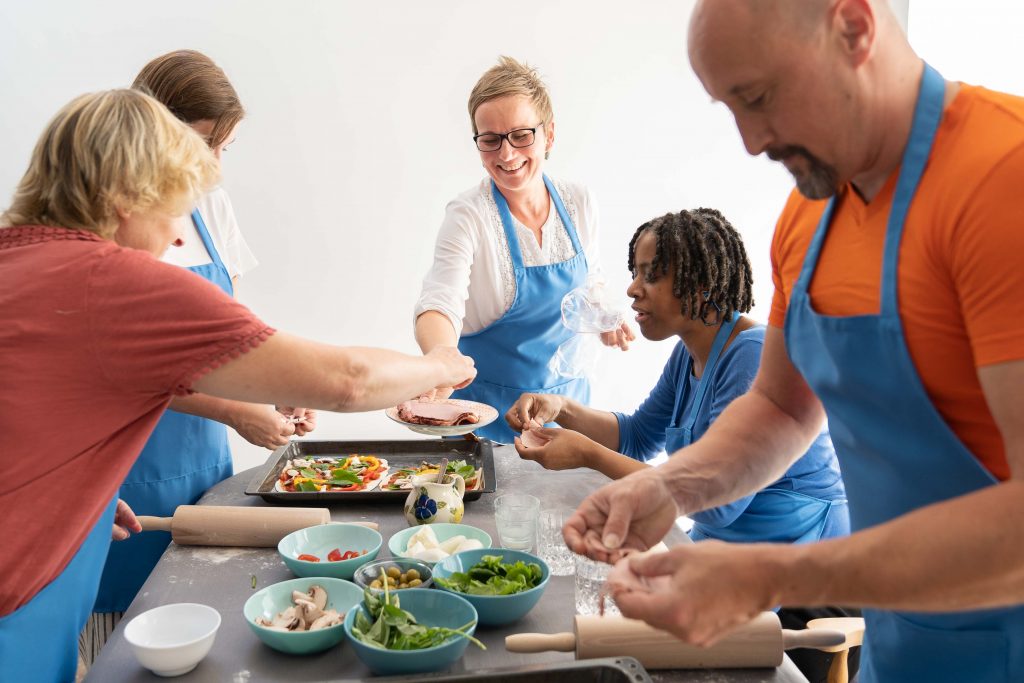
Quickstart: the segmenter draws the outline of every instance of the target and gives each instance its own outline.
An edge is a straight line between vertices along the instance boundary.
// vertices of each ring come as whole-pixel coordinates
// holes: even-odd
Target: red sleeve
[[[150,396],[168,393],[184,394],[200,376],[267,339],[274,331],[243,306],[211,283],[185,269],[161,263],[145,252],[119,248],[101,259],[91,272],[88,282],[87,305],[93,343],[92,354],[102,375],[120,391]]]
[[[1020,256],[1024,251],[1024,204],[1021,200],[1021,180],[1024,176],[1024,146],[1019,146],[994,167],[977,188],[977,193],[957,223],[951,246],[951,269],[976,367],[1024,358],[1024,270],[1020,263]]]

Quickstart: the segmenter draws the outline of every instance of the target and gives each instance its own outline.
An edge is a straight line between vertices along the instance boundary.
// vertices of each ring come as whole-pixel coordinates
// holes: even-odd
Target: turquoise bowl
[[[464,524],[446,523],[435,523],[428,526],[435,534],[440,543],[459,535],[480,541],[485,549],[490,548],[492,544],[492,540],[489,534],[481,529]],[[400,531],[391,536],[388,542],[389,551],[393,557],[408,557],[405,552],[410,538],[426,526],[415,526]],[[423,560],[418,560],[430,566],[434,563]]]
[[[383,543],[383,537],[375,530],[357,525],[338,523],[333,523],[309,527],[293,532],[282,539],[278,545],[278,551],[288,568],[298,577],[329,577],[351,580],[357,568],[375,559]],[[335,547],[343,553],[348,550],[362,551],[367,550],[366,554],[347,560],[332,562],[327,560],[327,556]],[[297,559],[299,554],[311,554],[321,558],[321,562],[315,562]]]
[[[363,642],[353,635],[352,630],[357,612],[361,611],[370,618],[361,602],[358,607],[349,611],[344,622],[345,633],[358,658],[376,675],[397,675],[433,672],[445,669],[461,658],[470,642],[466,637],[455,637],[438,646],[417,650],[389,650],[373,646]],[[451,628],[458,628],[473,622],[467,633],[472,636],[476,628],[477,612],[469,602],[458,595],[440,591],[415,588],[397,591],[400,607],[412,614],[418,623],[425,626],[439,626]]]
[[[486,625],[504,625],[521,619],[537,604],[549,581],[550,571],[548,566],[541,558],[526,552],[500,548],[471,550],[460,552],[435,564],[433,571],[435,586],[439,589],[456,594],[470,602],[477,610],[479,622]],[[440,578],[448,579],[454,572],[464,572],[479,562],[484,555],[500,555],[503,563],[513,563],[520,560],[527,563],[536,563],[541,567],[542,579],[538,585],[530,589],[516,594],[495,596],[466,594],[444,587],[436,581]]]
[[[312,585],[321,585],[328,594],[327,606],[347,615],[362,601],[363,595],[362,589],[349,581],[326,577],[294,579],[273,584],[253,594],[246,602],[243,608],[243,615],[250,628],[265,644],[276,650],[290,654],[308,654],[323,651],[336,645],[346,637],[343,624],[308,632],[285,632],[268,629],[255,623],[257,617],[272,619],[278,614],[294,604],[292,600],[293,591],[308,592]]]

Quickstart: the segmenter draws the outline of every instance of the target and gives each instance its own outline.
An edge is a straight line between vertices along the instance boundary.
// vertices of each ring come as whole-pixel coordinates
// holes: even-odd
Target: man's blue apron
[[[785,339],[790,358],[823,403],[846,484],[854,531],[880,524],[930,504],[945,501],[992,485],[997,481],[965,447],[931,403],[907,348],[898,307],[897,278],[899,250],[906,215],[926,166],[943,110],[945,82],[940,75],[926,65],[887,225],[882,268],[879,315],[840,317],[820,315],[813,310],[808,292],[836,201],[830,200],[806,254],[802,271],[794,288],[785,323]],[[915,613],[864,609],[867,625],[859,680],[865,683],[896,681],[963,682],[1024,681],[1024,607],[953,613]]]
[[[12,613],[0,618],[0,682],[66,683],[74,681],[78,662],[78,636],[89,617],[95,598],[100,575],[110,542],[116,504],[115,498],[106,508],[66,568],[27,603]]]
[[[549,393],[569,396],[585,403],[589,402],[589,382],[584,379],[566,380],[548,368],[548,363],[562,342],[574,334],[562,324],[560,303],[569,291],[585,283],[588,270],[586,259],[575,228],[552,182],[545,175],[544,182],[575,250],[575,256],[567,261],[543,266],[524,267],[518,238],[507,202],[492,181],[492,193],[500,214],[512,261],[516,286],[515,298],[509,310],[499,319],[482,330],[461,336],[458,346],[462,353],[474,359],[478,374],[471,385],[454,393],[453,397],[481,402],[495,407],[501,417],[493,423],[475,431],[477,435],[510,444],[515,435],[502,417],[522,393]]]
[[[204,418],[167,409],[120,489],[120,497],[126,501],[137,515],[170,517],[178,505],[195,503],[207,489],[232,475],[232,462],[225,425]],[[168,532],[148,531],[110,545],[94,612],[125,612],[171,540]],[[194,210],[192,219],[212,262],[187,269],[216,285],[229,295],[234,295],[231,278],[214,245],[199,211]]]
[[[731,542],[787,542],[796,543],[820,540],[825,532],[834,505],[846,505],[841,501],[831,501],[784,489],[769,487],[755,494],[742,514],[724,527],[718,521],[714,509],[689,515],[695,523],[689,534],[694,541],[713,539]],[[737,312],[733,318],[720,325],[696,390],[691,397],[689,389],[693,365],[692,355],[686,362],[683,375],[679,379],[674,410],[674,425],[666,430],[666,452],[672,453],[690,444],[702,434],[694,434],[694,426],[714,376],[719,358],[740,317]]]

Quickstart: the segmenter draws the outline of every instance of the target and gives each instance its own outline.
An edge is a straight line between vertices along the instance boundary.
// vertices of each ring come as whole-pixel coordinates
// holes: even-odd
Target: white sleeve
[[[433,264],[424,279],[421,293],[414,310],[414,319],[426,311],[434,310],[443,314],[451,321],[457,337],[461,337],[469,289],[471,272],[477,247],[476,231],[472,226],[481,224],[482,218],[470,204],[462,200],[454,200],[447,205],[444,219],[436,240]]]
[[[226,252],[222,256],[231,278],[240,277],[255,267],[259,263],[241,233],[231,202],[226,191],[220,192],[222,201],[217,204],[218,214],[216,219],[222,230]]]

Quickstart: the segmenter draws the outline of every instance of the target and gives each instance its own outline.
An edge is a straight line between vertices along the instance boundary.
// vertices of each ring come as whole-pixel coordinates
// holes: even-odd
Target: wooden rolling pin
[[[575,652],[577,659],[623,656],[633,656],[649,669],[757,668],[776,667],[782,664],[784,650],[795,648],[825,648],[843,643],[846,637],[842,632],[821,629],[809,630],[784,630],[775,612],[764,612],[749,623],[734,631],[711,647],[703,648],[685,644],[670,633],[652,628],[642,621],[610,616],[575,616],[574,633],[542,634],[527,633],[506,636],[506,650],[522,653],[550,651]]]
[[[174,542],[181,545],[268,547],[275,547],[283,537],[294,531],[308,527],[331,523],[330,512],[327,508],[286,507],[206,506],[182,505],[176,508],[173,517],[138,516],[143,531],[169,531]],[[372,522],[350,522],[376,529],[378,524]]]

